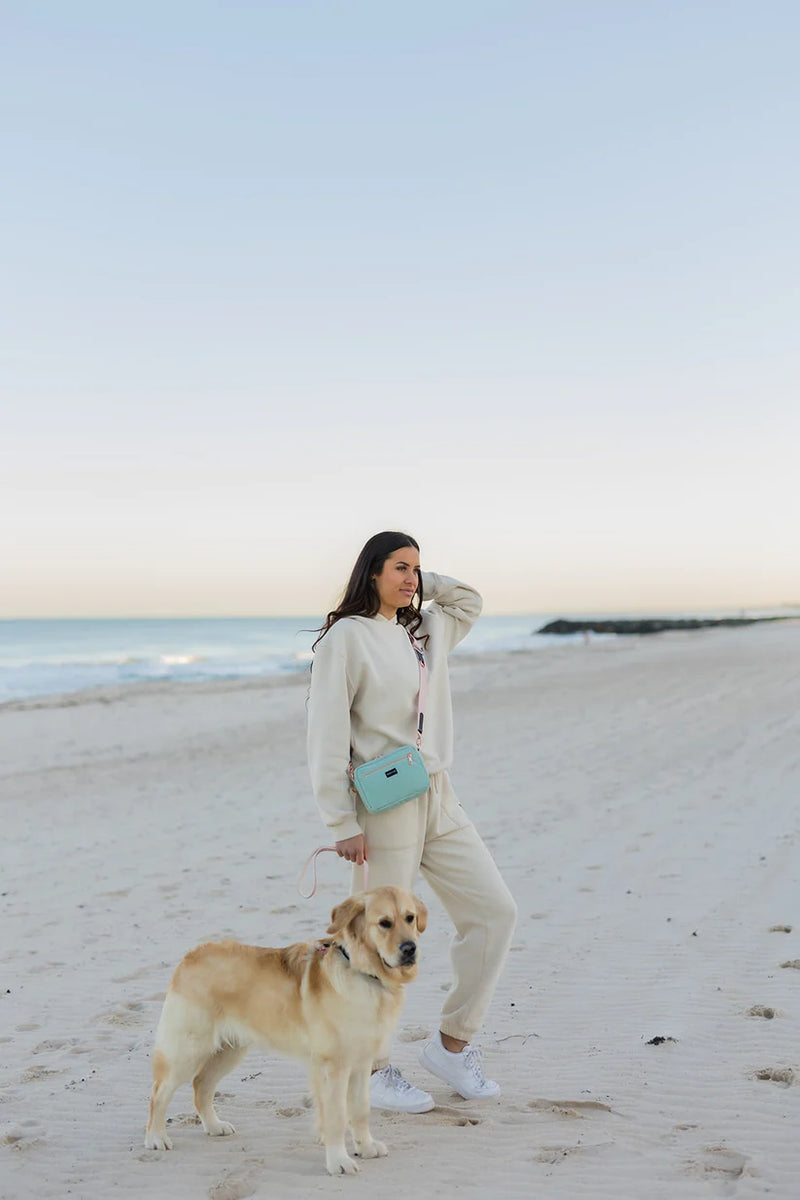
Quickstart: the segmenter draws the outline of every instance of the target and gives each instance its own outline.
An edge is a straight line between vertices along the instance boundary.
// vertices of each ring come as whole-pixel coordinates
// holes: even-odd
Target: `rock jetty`
[[[575,620],[559,619],[551,622],[534,632],[541,634],[572,634],[584,632],[625,635],[657,633],[674,630],[691,630],[710,627],[741,626],[759,622],[789,619],[782,617],[747,618],[708,618],[669,618],[606,620]]]

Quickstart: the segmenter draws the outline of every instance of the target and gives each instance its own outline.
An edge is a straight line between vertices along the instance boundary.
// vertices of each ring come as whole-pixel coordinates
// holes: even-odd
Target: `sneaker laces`
[[[482,1066],[481,1057],[481,1053],[478,1048],[469,1044],[463,1049],[464,1063],[465,1067],[470,1071],[478,1087],[483,1088],[487,1085]]]
[[[400,1092],[413,1090],[413,1086],[403,1077],[399,1069],[393,1065],[388,1065],[381,1073],[385,1075],[387,1085]]]

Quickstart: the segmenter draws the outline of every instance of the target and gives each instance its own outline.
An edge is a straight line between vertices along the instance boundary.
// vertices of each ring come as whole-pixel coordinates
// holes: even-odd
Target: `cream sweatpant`
[[[456,935],[450,948],[454,980],[443,1007],[440,1028],[445,1034],[469,1042],[481,1027],[511,943],[517,915],[515,902],[485,844],[459,804],[446,770],[431,775],[430,788],[424,795],[380,814],[369,813],[357,800],[357,816],[366,838],[370,888],[391,884],[412,891],[419,871],[443,904],[455,927]],[[363,890],[363,867],[353,867],[352,891]],[[388,1063],[388,1055],[374,1065],[378,1068]]]

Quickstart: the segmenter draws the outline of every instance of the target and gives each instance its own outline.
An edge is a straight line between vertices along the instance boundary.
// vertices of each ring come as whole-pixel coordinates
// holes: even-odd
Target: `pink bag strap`
[[[302,871],[297,885],[299,894],[305,899],[309,899],[313,897],[317,889],[317,874],[316,861],[317,857],[320,853],[329,851],[337,854],[336,845],[332,846],[322,846],[317,848],[309,857]],[[303,880],[309,868],[313,863],[313,885],[311,891],[308,893],[303,892],[302,887]],[[368,864],[365,858],[363,865],[364,890],[368,890],[368,883],[369,873]]]
[[[421,645],[410,631],[406,630],[418,660],[420,681],[418,700],[417,727],[416,748],[420,751],[422,739],[425,707],[427,695],[428,677],[427,666]]]

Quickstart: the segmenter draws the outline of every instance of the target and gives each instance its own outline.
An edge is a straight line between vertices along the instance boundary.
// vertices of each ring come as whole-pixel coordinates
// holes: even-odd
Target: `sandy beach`
[[[235,1137],[207,1139],[194,1118],[189,1087],[178,1092],[171,1107],[172,1153],[143,1150],[152,1039],[170,972],[187,949],[213,937],[277,946],[322,935],[332,906],[348,893],[348,870],[332,855],[321,856],[318,894],[305,902],[295,887],[307,854],[327,840],[311,797],[305,758],[305,677],[196,685],[146,685],[0,707],[2,854],[0,1193],[2,1200],[127,1197],[178,1200],[329,1196],[546,1197],[556,1200],[692,1200],[697,1197],[796,1199],[800,1185],[800,831],[800,621],[594,642],[531,652],[453,658],[457,792],[490,846],[518,902],[521,917],[508,963],[481,1039],[487,1074],[502,1083],[502,1096],[485,1102],[464,1102],[416,1063],[420,1042],[433,1030],[448,978],[448,921],[425,885],[418,886],[431,911],[419,980],[409,989],[393,1058],[411,1081],[432,1091],[438,1107],[421,1117],[374,1113],[373,1129],[390,1147],[389,1159],[366,1162],[357,1178],[330,1179],[314,1140],[304,1064],[253,1052],[224,1082],[217,1109],[238,1128]]]

